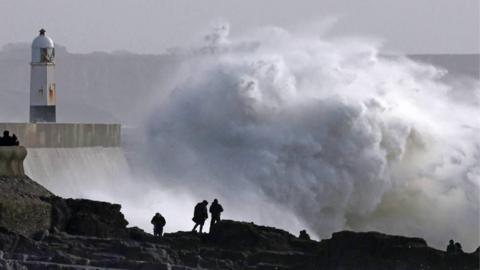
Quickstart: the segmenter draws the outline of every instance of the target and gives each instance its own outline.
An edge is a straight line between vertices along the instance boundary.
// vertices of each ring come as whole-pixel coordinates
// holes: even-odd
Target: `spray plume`
[[[473,88],[463,89],[450,85],[442,79],[446,71],[401,57],[383,57],[379,55],[379,46],[373,42],[352,38],[322,38],[305,35],[296,35],[279,28],[266,28],[242,37],[230,38],[228,25],[222,25],[206,38],[207,44],[184,57],[184,64],[172,78],[172,90],[155,109],[148,121],[148,135],[151,142],[150,155],[155,162],[155,170],[164,188],[182,187],[199,199],[217,197],[226,204],[232,218],[251,220],[295,231],[305,227],[320,237],[328,237],[332,232],[345,229],[360,230],[378,230],[383,232],[424,237],[433,245],[441,247],[451,238],[461,241],[468,250],[479,245],[480,129],[480,89],[476,81]]]

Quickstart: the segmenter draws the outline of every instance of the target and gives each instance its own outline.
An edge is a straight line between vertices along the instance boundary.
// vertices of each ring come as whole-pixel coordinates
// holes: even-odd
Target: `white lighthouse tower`
[[[54,78],[54,71],[55,65],[54,61],[55,51],[53,39],[45,35],[45,30],[41,29],[38,36],[33,40],[32,47],[31,73],[30,84],[30,122],[56,122],[56,86]]]

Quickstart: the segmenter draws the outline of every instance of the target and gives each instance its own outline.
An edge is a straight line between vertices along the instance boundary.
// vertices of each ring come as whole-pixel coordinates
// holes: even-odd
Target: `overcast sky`
[[[387,50],[397,50],[409,53],[471,53],[480,51],[479,0],[297,0],[293,1],[273,0],[169,0],[0,0],[0,46],[14,42],[31,42],[40,27],[44,27],[55,42],[67,46],[69,51],[80,52],[126,50],[139,53],[161,53],[167,48],[182,45],[200,36],[212,22],[220,18],[231,23],[232,32],[240,33],[259,26],[272,25],[295,29],[330,18],[340,19],[331,31],[335,34],[349,34],[375,36],[385,39]]]

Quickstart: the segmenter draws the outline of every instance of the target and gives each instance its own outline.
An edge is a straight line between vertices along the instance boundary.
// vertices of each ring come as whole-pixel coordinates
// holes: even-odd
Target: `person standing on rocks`
[[[211,231],[214,225],[220,221],[221,212],[223,212],[223,208],[221,204],[219,204],[217,199],[214,199],[214,200],[209,209],[209,211],[211,214],[211,218],[210,231]]]
[[[455,249],[454,240],[450,240],[446,250],[447,254],[447,255],[451,255],[455,253]]]
[[[197,226],[200,226],[199,231],[201,233],[202,233],[204,222],[205,224],[205,221],[208,217],[207,207],[208,203],[205,199],[204,201],[200,202],[195,206],[194,211],[194,216],[192,219],[195,223],[195,225],[193,229],[192,230],[193,232],[197,232],[196,231]]]
[[[0,138],[0,146],[12,146],[14,145],[12,141],[12,137],[10,136],[10,132],[7,130],[6,129],[3,133],[3,138],[1,135]]]
[[[455,254],[458,255],[458,254],[462,254],[464,253],[461,245],[459,242],[456,242],[454,245],[455,249],[453,250],[455,250]]]
[[[12,136],[11,143],[12,146],[19,146],[19,142],[17,137],[14,133]]]
[[[166,222],[165,218],[159,213],[157,212],[152,219],[151,222],[154,226],[154,236],[159,236],[160,238],[163,234],[163,227],[165,226]]]

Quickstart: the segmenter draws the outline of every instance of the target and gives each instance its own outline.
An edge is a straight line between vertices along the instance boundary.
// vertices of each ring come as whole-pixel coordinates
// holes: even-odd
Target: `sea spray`
[[[446,71],[401,57],[381,57],[378,44],[355,38],[329,38],[295,34],[279,28],[268,28],[240,37],[229,37],[229,26],[220,26],[208,37],[206,46],[194,49],[184,57],[184,65],[178,69],[169,94],[158,103],[148,120],[147,130],[149,143],[148,151],[158,180],[166,189],[181,188],[197,199],[218,197],[227,204],[226,213],[232,218],[251,220],[288,229],[294,232],[306,227],[318,237],[323,238],[338,230],[377,230],[390,233],[425,237],[429,243],[441,248],[451,238],[461,241],[468,251],[479,245],[480,115],[478,82],[471,88],[460,88],[442,81]],[[469,98],[457,99],[458,93]]]

